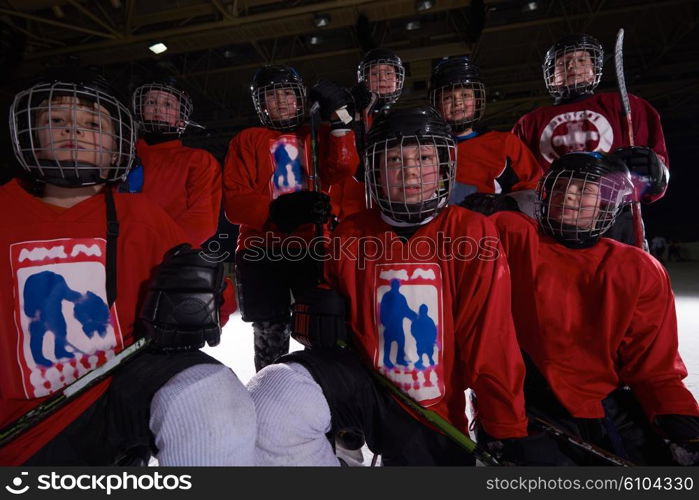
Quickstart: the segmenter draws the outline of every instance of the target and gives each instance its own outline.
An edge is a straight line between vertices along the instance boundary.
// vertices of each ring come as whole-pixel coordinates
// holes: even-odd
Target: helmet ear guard
[[[555,160],[550,169],[541,179],[537,188],[536,216],[542,231],[568,247],[583,248],[594,245],[614,223],[622,208],[632,200],[633,186],[628,169],[620,160],[612,155],[597,153],[578,152],[565,155]]]
[[[254,108],[262,125],[274,130],[285,131],[292,131],[302,124],[305,118],[306,96],[306,88],[300,75],[293,67],[282,65],[267,65],[257,70],[251,82],[250,89]],[[276,92],[293,92],[296,99],[294,115],[284,118],[275,117],[270,114],[266,100],[268,95],[276,97]]]
[[[134,157],[135,129],[131,113],[117,98],[104,79],[94,74],[72,70],[56,79],[45,79],[16,95],[10,109],[10,129],[14,153],[21,166],[34,181],[65,187],[77,187],[120,181],[127,175]]]

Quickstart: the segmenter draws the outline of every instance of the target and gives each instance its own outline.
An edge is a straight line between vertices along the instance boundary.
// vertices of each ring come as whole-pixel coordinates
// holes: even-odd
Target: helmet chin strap
[[[395,227],[399,227],[420,226],[426,224],[434,219],[445,205],[447,204],[447,197],[440,199],[432,214],[419,220],[411,221],[404,221],[393,218],[381,211],[380,215],[383,220],[390,225]],[[407,214],[408,217],[412,216],[416,218],[420,214]],[[434,195],[430,200],[436,200],[438,196]],[[404,206],[402,203],[398,205]]]
[[[429,216],[424,219],[419,221],[411,222],[400,221],[392,218],[381,211],[380,216],[382,220],[391,226],[398,227],[407,227],[426,224],[432,220],[433,220],[436,214]]]

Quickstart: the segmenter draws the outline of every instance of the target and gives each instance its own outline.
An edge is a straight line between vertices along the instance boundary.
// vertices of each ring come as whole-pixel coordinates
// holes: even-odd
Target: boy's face
[[[385,194],[391,202],[414,204],[423,202],[433,197],[436,193],[439,182],[439,159],[437,149],[434,145],[403,145],[394,147],[379,155],[380,167],[380,184]]]
[[[572,86],[578,84],[593,83],[595,78],[594,66],[592,58],[588,52],[584,50],[569,51],[556,58],[554,77],[554,86]]]
[[[180,100],[173,94],[160,90],[149,90],[143,97],[143,116],[144,120],[162,122],[172,126],[177,126],[180,121],[180,113],[181,109]]]
[[[598,183],[587,181],[581,179],[559,178],[555,182],[551,192],[550,207],[550,218],[567,225],[576,226],[581,229],[590,229],[599,213],[600,199],[600,187]]]
[[[373,64],[368,69],[366,77],[367,85],[370,91],[377,93],[380,95],[389,94],[396,91],[398,83],[397,79],[396,68],[390,64]]]
[[[438,99],[440,113],[445,120],[456,122],[472,119],[475,112],[476,103],[474,90],[469,88],[457,87],[450,89],[445,89],[439,92]]]
[[[40,149],[37,154],[37,158],[61,161],[74,161],[92,164],[101,168],[106,168],[112,165],[115,154],[114,132],[110,113],[105,108],[94,103],[82,103],[74,96],[61,96],[53,99],[50,104],[44,103],[36,118],[37,122],[37,132]]]
[[[264,93],[264,100],[266,109],[271,120],[284,121],[293,119],[297,114],[298,109],[296,92],[290,88],[279,88],[269,90]]]

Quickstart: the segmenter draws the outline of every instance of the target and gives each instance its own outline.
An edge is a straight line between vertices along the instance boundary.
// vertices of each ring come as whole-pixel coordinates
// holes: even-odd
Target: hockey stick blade
[[[111,374],[116,369],[142,351],[149,344],[149,340],[144,337],[139,339],[100,366],[82,376],[66,387],[59,393],[52,396],[7,426],[0,430],[0,447],[4,446],[32,427],[52,414],[76,396],[82,393]]]
[[[605,460],[611,464],[618,466],[629,467],[637,465],[625,459],[607,451],[593,444],[572,435],[568,432],[550,422],[539,417],[529,420],[543,430],[550,433],[559,438],[564,440],[573,445],[584,450],[589,453]]]

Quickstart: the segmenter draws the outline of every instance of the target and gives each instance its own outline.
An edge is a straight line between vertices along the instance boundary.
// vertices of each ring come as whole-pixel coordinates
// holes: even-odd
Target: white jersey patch
[[[414,264],[383,264],[376,267],[375,311],[379,342],[374,358],[375,367],[396,385],[425,407],[434,404],[442,398],[445,391],[443,361],[443,313],[441,268],[435,263],[418,263]]]
[[[18,338],[17,360],[22,374],[23,390],[28,399],[42,397],[57,391],[114,356],[115,350],[123,348],[123,340],[117,319],[115,307],[108,308],[106,296],[105,240],[100,238],[81,238],[24,242],[11,245],[10,252],[13,281],[15,320]]]
[[[553,117],[543,130],[540,139],[540,151],[545,160],[550,163],[561,156],[574,152],[586,151],[607,152],[611,149],[614,139],[614,132],[606,117],[594,111],[588,110],[566,112]]]

